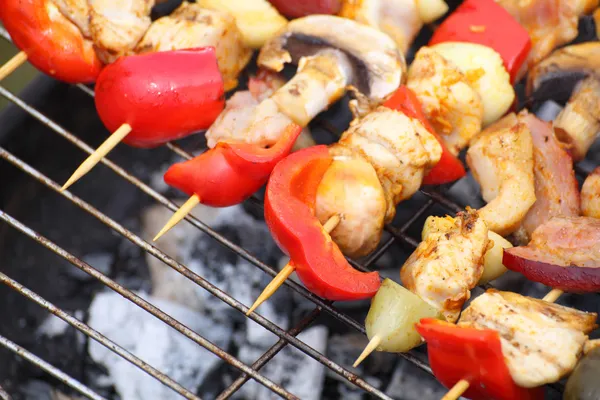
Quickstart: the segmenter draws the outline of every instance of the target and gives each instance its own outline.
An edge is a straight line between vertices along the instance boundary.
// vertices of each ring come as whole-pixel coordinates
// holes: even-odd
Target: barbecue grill
[[[251,378],[283,398],[293,399],[297,397],[262,374],[261,369],[278,353],[288,345],[297,348],[373,398],[391,399],[387,394],[347,368],[335,362],[295,337],[323,314],[325,318],[334,318],[352,330],[365,335],[364,325],[336,307],[333,303],[320,299],[292,280],[285,281],[286,287],[314,304],[314,309],[287,331],[260,315],[260,309],[248,317],[266,329],[279,337],[278,341],[250,366],[246,364],[173,318],[138,295],[64,249],[60,244],[46,238],[43,232],[37,232],[0,208],[0,219],[8,225],[83,271],[218,357],[239,371],[239,377],[216,398],[227,399]],[[112,230],[204,289],[243,315],[249,307],[218,288],[124,226],[70,191],[59,192],[61,185],[2,146],[2,131],[9,131],[9,127],[3,126],[0,130],[0,158],[25,174],[37,185],[43,185],[63,197],[61,201],[70,202]],[[374,253],[361,261],[349,260],[354,267],[363,271],[369,271],[381,257],[395,245],[400,245],[410,253],[419,242],[419,234],[423,219],[432,213],[453,214],[464,208],[465,200],[460,194],[469,188],[468,177],[456,183],[440,188],[421,190],[417,200],[410,202],[419,204],[409,214],[401,212],[394,222],[386,226],[386,238]],[[4,273],[0,270],[0,281],[32,302],[60,318],[93,340],[97,341],[187,399],[199,399],[200,397],[87,325],[27,287],[24,280],[18,281]],[[33,105],[35,96],[26,96],[26,101],[0,86],[0,94],[19,109],[46,127],[48,135],[59,135],[63,139],[48,139],[48,141],[65,139],[82,151],[80,157],[91,153],[94,148],[41,112]],[[97,399],[105,398],[78,380],[40,358],[14,341],[0,335],[0,345],[88,398]],[[208,226],[190,214],[185,220],[214,240],[214,246],[222,246],[251,263],[271,277],[277,275],[277,269],[264,263],[248,251]],[[108,159],[102,159],[103,165],[155,202],[173,211],[177,210],[177,205],[130,172]],[[314,122],[315,128],[331,136],[327,140],[332,141],[338,138],[343,128],[329,119],[331,111]],[[423,348],[399,355],[431,375]],[[183,158],[188,159],[193,156],[179,144],[171,143],[165,147]],[[558,398],[563,389],[563,383],[550,384],[547,391],[550,397]],[[581,179],[592,170],[589,160],[578,165],[576,171]],[[260,196],[254,196],[248,202],[259,211],[262,207]],[[94,97],[93,90],[83,85],[75,86],[87,96]],[[48,96],[38,81],[36,97]],[[10,395],[0,386],[0,399],[11,399]],[[11,41],[6,31],[0,28],[1,40]],[[18,316],[19,310],[10,310],[9,317]],[[21,122],[15,121],[11,130],[17,130]],[[574,296],[566,295],[562,302],[571,301]],[[17,323],[3,318],[2,324]],[[400,266],[404,260],[398,259],[395,265]],[[78,110],[65,110],[62,112],[78,112]],[[474,290],[475,297],[482,290]],[[3,186],[4,190],[10,191],[10,187]],[[0,192],[0,206],[3,199]],[[91,108],[91,101],[86,107]]]

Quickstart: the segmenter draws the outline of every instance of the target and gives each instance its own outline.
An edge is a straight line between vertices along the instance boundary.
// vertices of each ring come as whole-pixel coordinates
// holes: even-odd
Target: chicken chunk
[[[206,133],[208,147],[212,148],[219,142],[228,141],[255,144],[262,147],[270,147],[276,143],[287,126],[294,122],[279,110],[278,106],[269,98],[259,103],[252,95],[250,91],[237,91],[226,103],[226,107]]]
[[[528,239],[536,228],[553,217],[558,216],[572,217],[580,214],[580,205],[578,185],[573,168],[573,162],[570,156],[563,150],[555,136],[551,124],[542,121],[527,112],[522,112],[519,116],[520,121],[527,125],[532,137],[534,148],[534,156],[535,202],[526,215],[522,224],[522,226]]]
[[[345,255],[352,257],[360,257],[371,253],[377,246],[380,240],[383,228],[387,205],[384,191],[373,166],[363,158],[355,154],[345,155],[336,155],[336,144],[329,150],[335,159],[324,175],[318,187],[316,199],[316,215],[323,225],[333,215],[341,216],[341,221],[330,234],[334,241]]]
[[[249,61],[252,54],[251,50],[243,44],[241,33],[237,27],[233,16],[225,12],[205,9],[196,4],[185,2],[170,15],[154,21],[136,48],[136,53],[142,53],[210,46],[215,46],[219,68],[223,76],[226,90],[234,89],[237,85],[237,76]]]
[[[488,239],[488,229],[476,210],[469,210],[465,212],[460,212],[450,225],[446,223],[436,223],[445,218],[432,218],[427,221],[433,226],[427,227],[427,235],[403,266],[400,272],[402,282],[405,287],[442,312],[447,321],[452,322],[456,321],[463,305],[470,297],[470,291],[477,283],[483,272],[484,257],[490,243]]]
[[[554,125],[558,138],[571,146],[571,152],[575,160],[582,160],[585,156],[588,150],[600,133],[600,80],[595,77],[589,77],[581,82],[577,87],[565,107],[560,113],[554,121]]]
[[[89,20],[91,36],[99,58],[105,63],[115,62],[119,57],[130,54],[149,28],[151,23],[150,14],[155,0],[88,0],[89,6]]]
[[[493,329],[499,333],[502,351],[506,364],[513,379],[517,385],[528,388],[536,387],[548,383],[555,382],[572,371],[580,357],[585,343],[588,339],[587,334],[597,327],[595,323],[597,315],[509,292],[502,292],[491,289],[476,299],[463,312],[458,326],[482,329]]]
[[[545,58],[556,48],[573,40],[578,35],[578,17],[591,11],[598,6],[598,0],[497,0],[529,33],[532,43],[532,48],[529,54],[527,62],[523,64],[522,76],[526,70]]]
[[[468,144],[471,139],[481,131],[483,117],[483,105],[480,97],[469,82],[469,77],[462,73],[459,68],[445,59],[432,49],[423,46],[417,53],[414,61],[408,71],[407,86],[414,91],[421,103],[427,117],[437,132],[441,134],[450,151],[455,155]]]
[[[363,118],[353,121],[350,127],[342,136],[337,146],[344,147],[351,153],[356,153],[362,156],[373,165],[385,192],[387,204],[386,221],[390,221],[395,214],[395,207],[399,202],[412,196],[419,188],[424,176],[439,160],[441,156],[441,146],[435,137],[416,119],[411,118],[402,113],[381,106]]]
[[[488,204],[479,210],[481,218],[485,221],[489,229],[504,237],[516,230],[525,216],[536,200],[534,183],[533,162],[533,146],[531,134],[526,124],[519,122],[515,114],[511,114],[487,128],[473,140],[467,154],[467,162],[476,180],[481,186],[482,197]]]
[[[366,25],[374,27],[388,34],[396,43],[398,47],[403,53],[407,52],[415,37],[423,26],[418,7],[417,0],[346,0],[342,9],[340,12],[340,16],[351,19]]]
[[[582,214],[587,217],[598,218],[600,219],[600,167],[598,167],[587,177],[583,184],[581,192],[581,206]]]
[[[88,0],[52,0],[62,14],[74,24],[78,27],[85,38],[91,38],[89,16],[90,9],[88,4]]]

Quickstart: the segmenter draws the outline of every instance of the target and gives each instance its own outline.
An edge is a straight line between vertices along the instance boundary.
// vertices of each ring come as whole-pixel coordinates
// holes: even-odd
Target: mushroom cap
[[[313,15],[290,21],[278,35],[267,42],[261,50],[258,59],[258,66],[280,72],[286,63],[297,64],[302,57],[311,56],[324,50],[336,49],[346,55],[352,68],[352,79],[348,84],[355,87],[362,93],[372,99],[381,100],[396,90],[403,81],[406,69],[406,63],[403,55],[389,36],[378,30],[351,20],[335,16],[325,15]]]
[[[555,51],[547,58],[535,66],[529,73],[527,84],[527,95],[530,100],[536,103],[551,99],[560,103],[566,103],[578,82],[592,75],[600,77],[600,42],[595,41],[567,46]]]

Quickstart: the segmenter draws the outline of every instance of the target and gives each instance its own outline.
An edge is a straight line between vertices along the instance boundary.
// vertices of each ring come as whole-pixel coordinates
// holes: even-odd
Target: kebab
[[[196,103],[203,103],[214,93],[210,90],[204,96],[202,87],[214,85],[218,82],[227,90],[237,85],[237,76],[250,59],[252,51],[243,44],[241,34],[236,25],[233,16],[223,12],[203,9],[196,4],[185,2],[170,15],[154,21],[134,49],[137,55],[124,57],[106,67],[98,79],[95,101],[99,116],[109,131],[113,132],[105,142],[81,164],[63,186],[63,191],[83,176],[123,139],[129,145],[146,148],[155,147],[209,127],[223,108],[224,102],[220,97],[211,107],[195,108]],[[209,46],[215,47],[211,51],[220,69],[208,73],[209,67],[204,66],[195,71],[185,66],[177,66],[180,76],[165,67],[171,64],[164,52],[179,49],[204,48]],[[153,63],[151,71],[144,63],[154,60],[165,60]],[[184,87],[187,95],[180,99],[179,92]],[[192,92],[198,99],[189,97]]]
[[[324,174],[317,193],[316,215],[322,224],[335,215],[343,216],[341,221],[332,232],[331,237],[346,255],[355,257],[367,254],[377,246],[385,222],[393,219],[396,204],[413,195],[420,186],[424,176],[440,159],[433,151],[425,158],[418,151],[412,154],[413,146],[396,146],[397,141],[407,140],[405,131],[396,138],[390,126],[401,126],[422,139],[422,135],[414,130],[414,119],[408,117],[408,121],[399,119],[386,125],[384,113],[376,110],[356,120],[333,149],[360,149],[363,158],[374,166],[381,187],[365,169],[359,173],[360,168],[352,169],[332,166],[331,170]],[[408,88],[412,84],[427,101],[438,102],[437,106],[424,107],[431,115],[436,107],[456,116],[451,120],[456,124],[465,119],[464,115],[473,112],[473,102],[479,102],[480,114],[476,116],[475,127],[467,135],[475,135],[479,131],[483,117],[483,107],[480,94],[500,85],[499,92],[512,94],[505,103],[495,102],[486,95],[486,115],[489,120],[506,112],[515,96],[501,58],[489,47],[479,46],[462,56],[454,50],[478,45],[463,43],[445,43],[437,46],[452,46],[444,53],[464,67],[464,72],[432,49],[424,48],[420,50],[409,70]],[[269,286],[250,309],[254,309],[273,293],[274,288],[295,270],[292,266],[287,266],[276,279],[278,284]],[[450,93],[431,92],[432,87],[445,89],[439,84],[447,81],[460,83],[460,89],[454,90],[461,95],[453,102],[447,102]],[[453,146],[448,148],[452,158],[467,142],[463,137],[463,128],[452,131]],[[435,131],[423,116],[417,124],[430,134]],[[476,91],[466,78],[472,69],[477,70]],[[396,152],[388,155],[373,155],[380,147],[391,148]],[[411,107],[422,116],[421,105]],[[394,108],[398,100],[383,104]],[[491,63],[484,57],[490,54],[495,55]],[[382,142],[377,142],[376,135],[387,138]],[[352,150],[347,152],[335,151],[343,155],[352,154]],[[491,65],[495,67],[483,69],[479,65]],[[465,101],[464,93],[469,93],[469,101]],[[447,99],[442,108],[439,99]],[[356,201],[360,201],[361,207],[356,207]],[[418,104],[416,97],[411,104]],[[420,118],[415,114],[408,114],[414,117]],[[366,213],[359,212],[366,209]]]
[[[400,84],[406,67],[404,59],[390,38],[377,30],[340,17],[321,15],[315,15],[291,21],[284,30],[265,44],[259,54],[258,61],[259,67],[275,72],[280,72],[286,63],[298,64],[298,71],[291,80],[258,104],[251,104],[247,107],[237,107],[237,101],[243,97],[248,98],[248,94],[238,93],[231,99],[231,104],[206,133],[209,148],[225,142],[244,146],[249,153],[274,152],[262,148],[268,146],[283,148],[282,142],[293,144],[294,138],[282,134],[288,126],[305,127],[318,114],[340,98],[349,86],[370,104],[377,104],[397,89]],[[250,160],[225,164],[221,152],[225,151],[222,146],[206,152],[191,160],[172,166],[165,176],[166,182],[188,194],[190,198],[173,216],[156,236],[155,240],[174,226],[198,203],[221,207],[236,204],[248,197],[264,184],[277,160],[270,156],[266,168],[254,166]],[[231,172],[225,181],[218,175],[223,168]],[[220,168],[208,168],[218,164]],[[286,154],[277,152],[278,157]],[[286,146],[288,153],[291,146]]]
[[[415,327],[428,344],[428,357],[434,374],[442,384],[452,389],[444,399],[456,399],[464,393],[468,399],[531,399],[544,398],[542,385],[559,380],[573,370],[588,340],[588,335],[596,326],[596,313],[588,313],[513,293],[490,289],[476,299],[463,312],[457,325],[433,319],[423,319]]]
[[[71,83],[90,83],[95,81],[102,68],[102,64],[95,52],[92,41],[85,38],[77,26],[64,16],[52,0],[2,0],[0,7],[0,19],[16,45],[21,51],[0,69],[0,81],[27,60],[39,70],[59,80]]]

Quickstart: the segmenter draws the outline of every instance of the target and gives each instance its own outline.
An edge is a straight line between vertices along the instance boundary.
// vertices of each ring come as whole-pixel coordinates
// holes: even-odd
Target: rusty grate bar
[[[53,181],[5,150],[0,147],[0,157],[10,162],[42,183],[59,193],[84,210],[144,250],[203,288],[230,306],[244,313],[249,309],[226,293],[222,291],[172,258],[111,219],[84,201],[67,191],[60,192],[60,185]],[[384,399],[390,399],[386,395],[355,374],[335,363],[314,349],[258,314],[252,313],[250,318],[271,332],[291,343],[300,350],[340,375],[357,386]],[[216,354],[227,362],[246,373],[267,386],[271,382],[224,351],[222,354]],[[203,339],[198,334],[198,343],[210,350],[209,345],[204,346]],[[343,314],[335,310],[338,316]]]
[[[97,394],[81,383],[27,350],[6,338],[0,335],[0,345],[10,350],[31,363],[58,379],[65,384],[91,399],[96,400],[106,400],[105,398]],[[4,390],[0,388],[0,398],[10,400],[10,396]]]
[[[249,368],[224,351],[159,309],[110,279],[79,259],[58,246],[54,243],[21,223],[4,212],[0,210],[0,218],[9,224],[90,275],[159,319],[232,365],[246,372]],[[196,400],[199,398],[188,391],[170,378],[122,348],[85,324],[69,315],[31,291],[0,272],[0,281],[4,283],[35,302],[74,327],[157,379],[186,398]],[[250,372],[251,376],[270,389],[287,398],[296,398],[277,385],[265,378]]]
[[[3,400],[12,400],[11,396],[0,386],[0,399]]]
[[[253,378],[271,389],[280,388],[283,392],[276,392],[286,398],[296,398],[261,375],[258,370],[289,343],[323,364],[352,383],[378,398],[389,399],[386,395],[366,382],[361,378],[333,362],[295,337],[299,333],[313,322],[323,310],[352,328],[364,334],[365,330],[364,326],[333,307],[332,303],[315,296],[301,285],[288,279],[285,284],[290,288],[315,304],[316,308],[292,329],[286,332],[270,321],[255,313],[250,318],[271,332],[279,336],[280,340],[255,361],[250,368],[217,347],[223,354],[217,355],[240,370],[243,374],[219,395],[219,399],[228,398],[249,379]],[[123,227],[84,201],[65,191],[61,195],[178,272],[202,287],[213,295],[238,311],[245,312],[247,308],[229,295],[223,292],[170,257]],[[173,319],[142,299],[136,300],[137,296],[117,284],[91,267],[4,213],[0,212],[0,218],[102,282],[111,288],[204,347],[201,336],[194,338],[183,332],[186,328],[182,324],[179,328],[168,322]],[[400,242],[416,248],[419,242],[406,234],[409,227],[435,204],[439,204],[453,214],[463,208],[440,192],[436,191],[420,190],[429,198],[415,214],[399,228],[387,224],[385,228],[392,236],[385,242],[361,264],[353,260],[349,260],[355,268],[366,271],[386,252],[393,243]],[[85,143],[44,115],[8,91],[0,85],[0,94],[46,126],[89,154],[94,150]],[[186,220],[222,245],[256,266],[271,276],[276,276],[277,270],[265,264],[244,249],[219,234],[190,214]],[[104,157],[101,162],[130,183],[134,185],[159,203],[173,211],[178,208],[175,204],[126,171]],[[45,185],[58,192],[61,186],[0,147],[0,156]],[[411,353],[401,355],[425,371],[431,373],[429,366]],[[168,143],[167,147],[182,158],[187,159],[193,157],[176,143]],[[320,125],[333,135],[339,136],[334,127],[326,120],[319,120]],[[75,85],[93,98],[94,91],[85,85]],[[248,201],[262,208],[262,203],[254,196]],[[11,41],[4,28],[0,27],[0,36]],[[575,170],[580,174],[587,174],[577,165]],[[5,276],[7,281],[0,277],[6,283],[13,280]],[[561,385],[551,385],[559,390]],[[21,286],[23,295],[27,289]],[[38,295],[29,291],[32,296]],[[235,361],[242,365],[234,365]],[[274,387],[268,386],[269,381]]]

